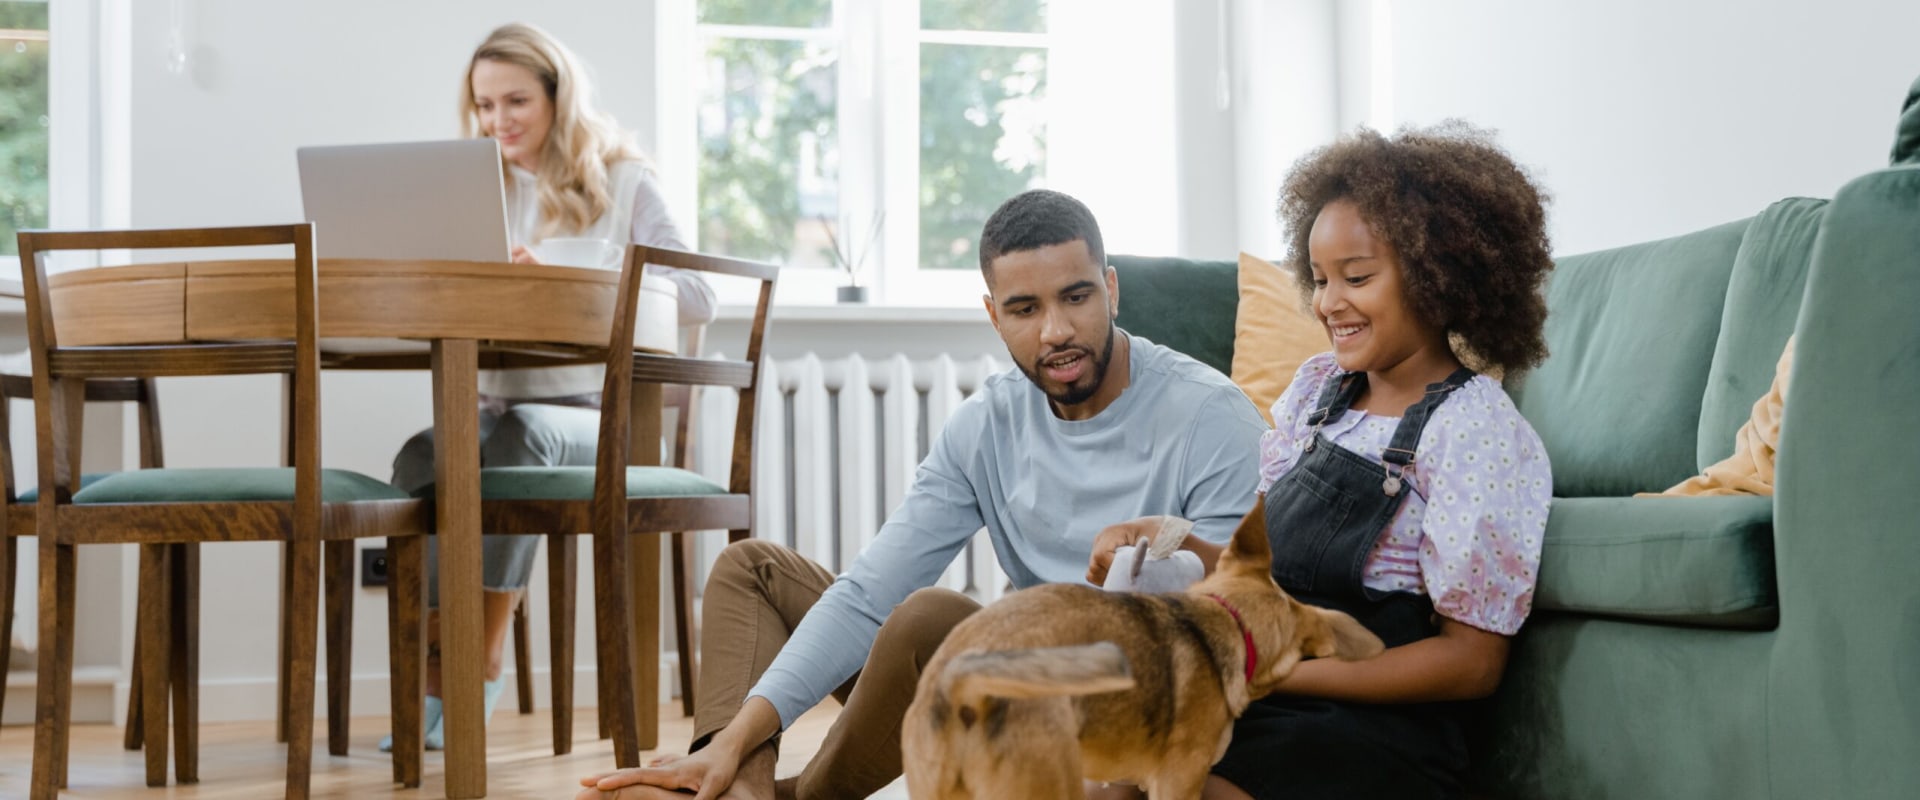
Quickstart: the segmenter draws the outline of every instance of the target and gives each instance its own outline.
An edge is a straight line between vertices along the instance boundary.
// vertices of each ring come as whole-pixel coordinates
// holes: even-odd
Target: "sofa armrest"
[[[1783,421],[1776,480],[1776,550],[1781,621],[1772,665],[1769,721],[1771,782],[1777,797],[1901,796],[1912,788],[1912,745],[1920,739],[1920,686],[1914,679],[1920,655],[1920,453],[1920,249],[1920,165],[1872,172],[1843,186],[1831,204],[1816,243],[1796,333],[1796,359]]]
[[[1548,521],[1533,609],[1720,628],[1768,629],[1778,620],[1772,541],[1773,508],[1770,498],[1749,496],[1720,497],[1554,498]]]

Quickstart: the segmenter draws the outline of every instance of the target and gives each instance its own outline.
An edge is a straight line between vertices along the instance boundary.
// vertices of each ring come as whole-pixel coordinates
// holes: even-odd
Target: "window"
[[[17,232],[22,229],[47,227],[49,216],[49,79],[48,4],[43,1],[0,0],[0,167],[5,177],[0,187],[0,256],[17,259]]]
[[[1049,8],[1047,0],[682,0],[692,4],[689,69],[662,72],[690,76],[699,248],[792,266],[782,278],[784,296],[804,302],[828,302],[832,287],[852,282],[874,287],[883,303],[912,305],[976,304],[980,287],[975,246],[983,222],[1007,196],[1046,184],[1048,169]]]

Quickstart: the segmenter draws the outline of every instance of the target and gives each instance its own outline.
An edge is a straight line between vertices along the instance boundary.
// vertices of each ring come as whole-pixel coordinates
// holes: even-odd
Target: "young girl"
[[[470,57],[460,89],[461,133],[495,138],[502,153],[512,261],[537,264],[531,246],[552,237],[600,238],[624,249],[628,242],[687,250],[653,176],[653,170],[610,116],[596,107],[587,71],[567,47],[539,28],[517,23],[495,29]],[[482,371],[481,458],[483,466],[593,465],[597,449],[600,366]],[[484,631],[488,657],[484,707],[489,717],[503,690],[503,652],[513,610],[531,576],[538,536],[486,536],[483,540]],[[670,282],[677,291],[680,325],[704,324],[714,317],[713,292],[699,274],[649,264],[649,279]],[[406,441],[395,458],[392,484],[414,492],[434,481],[431,428]],[[426,685],[426,748],[440,748],[439,661],[430,657]],[[429,567],[429,603],[437,606],[437,568]],[[437,542],[432,542],[428,559],[437,555]],[[429,621],[430,638],[438,626]]]
[[[1274,552],[1274,578],[1299,600],[1352,613],[1390,647],[1377,658],[1355,662],[1327,659],[1302,662],[1275,694],[1248,707],[1206,789],[1206,798],[1452,797],[1460,795],[1467,766],[1459,702],[1489,695],[1500,681],[1510,643],[1530,610],[1552,484],[1543,445],[1496,380],[1462,367],[1463,360],[1513,377],[1544,359],[1542,280],[1551,266],[1541,193],[1487,135],[1458,123],[1386,137],[1366,130],[1309,155],[1294,168],[1281,192],[1280,214],[1291,239],[1286,262],[1327,332],[1334,350],[1307,360],[1272,410],[1276,426],[1262,440],[1261,496],[1252,513],[1264,517]],[[1090,577],[1105,572],[1113,547],[1159,528],[1156,521],[1140,520],[1102,532]],[[1189,538],[1189,546],[1211,565],[1218,548]]]

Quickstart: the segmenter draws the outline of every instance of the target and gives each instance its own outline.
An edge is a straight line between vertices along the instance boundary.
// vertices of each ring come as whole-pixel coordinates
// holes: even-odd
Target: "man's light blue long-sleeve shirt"
[[[1193,535],[1223,544],[1255,500],[1259,439],[1266,426],[1247,397],[1220,372],[1165,347],[1129,335],[1129,383],[1118,399],[1089,420],[1069,421],[1056,418],[1044,394],[1017,369],[994,375],[956,410],[934,442],[902,504],[804,618],[749,695],[765,697],[778,710],[783,730],[862,667],[885,617],[913,591],[933,585],[961,549],[984,525],[998,561],[1017,589],[1050,582],[1083,582],[1094,537],[1108,525],[1144,516],[1171,513],[1194,521]]]

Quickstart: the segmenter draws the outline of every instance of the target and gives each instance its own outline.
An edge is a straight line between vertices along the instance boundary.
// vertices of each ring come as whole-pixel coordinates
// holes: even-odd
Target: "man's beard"
[[[1041,389],[1056,406],[1074,406],[1086,401],[1094,395],[1102,385],[1110,364],[1114,346],[1116,326],[1110,324],[1104,344],[1097,355],[1088,352],[1088,357],[1092,358],[1091,369],[1082,384],[1067,384],[1063,392],[1056,393],[1047,389],[1040,364],[1061,354],[1064,350],[1056,350],[1037,357],[1032,365],[1020,364],[1020,368],[1033,384]],[[1067,348],[1087,352],[1082,347]]]

